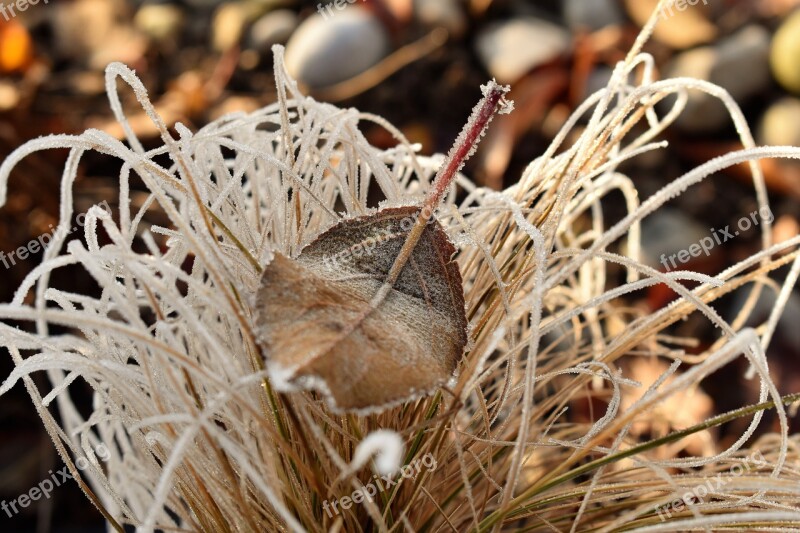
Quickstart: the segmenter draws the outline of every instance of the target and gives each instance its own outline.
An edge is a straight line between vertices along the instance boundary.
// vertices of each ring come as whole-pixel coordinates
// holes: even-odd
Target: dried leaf
[[[509,112],[513,106],[503,98],[509,89],[492,82],[483,87],[484,97],[477,106],[435,178],[423,205],[384,209],[372,215],[344,220],[318,237],[293,260],[278,253],[264,271],[256,302],[258,331],[273,385],[279,390],[312,389],[324,394],[334,410],[370,412],[428,394],[452,379],[467,342],[467,325],[461,276],[453,257],[456,250],[433,213],[451,181],[474,150],[495,112]]]
[[[304,249],[295,262],[278,254],[265,270],[257,300],[263,346],[270,355],[271,373],[277,375],[276,384],[288,380],[300,387],[317,389],[329,397],[332,405],[341,410],[363,410],[376,406],[385,406],[432,392],[452,378],[467,341],[467,327],[461,276],[452,256],[456,251],[438,221],[432,218],[392,290],[377,310],[370,312],[371,301],[386,279],[419,213],[416,207],[384,209],[373,215],[343,221],[321,235]]]

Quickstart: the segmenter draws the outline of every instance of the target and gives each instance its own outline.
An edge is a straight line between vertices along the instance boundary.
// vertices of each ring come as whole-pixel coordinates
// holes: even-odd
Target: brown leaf
[[[433,213],[464,162],[473,153],[495,113],[510,113],[514,104],[504,99],[509,90],[493,81],[482,87],[484,98],[478,103],[437,173],[421,205],[384,209],[373,215],[342,221],[306,247],[295,261],[278,254],[264,271],[256,302],[256,318],[259,337],[273,384],[278,390],[313,389],[324,394],[334,410],[372,412],[430,393],[451,379],[467,342],[467,325],[461,276],[452,257],[456,251]]]
[[[452,378],[467,341],[467,326],[461,276],[452,256],[456,251],[438,221],[432,217],[391,291],[378,308],[371,309],[372,299],[384,283],[419,214],[419,207],[387,208],[375,214],[343,221],[321,235],[304,249],[295,261],[278,254],[265,270],[257,297],[257,320],[261,327],[259,332],[273,384],[279,389],[291,386],[317,390],[325,395],[334,409],[342,411],[367,411],[379,409],[433,392]]]

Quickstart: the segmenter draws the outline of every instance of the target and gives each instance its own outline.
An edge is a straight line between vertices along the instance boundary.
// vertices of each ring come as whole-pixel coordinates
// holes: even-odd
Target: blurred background
[[[479,184],[498,189],[513,183],[528,163],[542,153],[570,113],[588,95],[604,86],[615,63],[622,59],[657,2],[652,0],[349,0],[306,2],[286,0],[174,0],[145,2],[118,0],[0,0],[0,160],[26,141],[50,133],[78,133],[91,126],[123,138],[105,97],[104,67],[111,61],[122,61],[137,71],[167,124],[181,121],[193,130],[230,111],[251,111],[275,101],[271,46],[285,43],[287,68],[314,98],[380,115],[394,124],[426,154],[446,151],[480,95],[479,85],[491,77],[511,85],[517,111],[496,120],[466,172]],[[692,76],[722,85],[741,106],[760,144],[800,145],[800,11],[794,12],[800,0],[676,0],[647,46],[661,76]],[[642,240],[648,264],[664,270],[659,260],[746,216],[757,207],[746,169],[737,167],[707,180],[646,220]],[[694,93],[682,118],[666,133],[670,148],[638,159],[621,169],[633,178],[643,199],[693,166],[740,146],[734,128],[721,103]],[[7,204],[0,209],[0,250],[7,255],[49,232],[58,223],[59,185],[67,150],[39,153],[25,159],[11,177]],[[0,399],[0,500],[13,500],[62,466],[21,384]],[[0,531],[101,531],[104,523],[72,481],[12,517],[0,510]],[[796,164],[764,161],[774,220],[776,242],[798,234],[800,170]],[[795,292],[770,350],[771,369],[783,394],[800,390],[800,298]],[[76,185],[76,214],[103,200],[116,205],[118,162],[101,154],[86,155]],[[742,367],[733,365],[706,385],[707,401],[688,414],[690,419],[740,406],[754,398],[752,383],[741,381]],[[682,266],[711,275],[759,250],[761,240],[757,227]],[[0,302],[9,302],[17,285],[40,260],[40,250],[23,259],[17,254],[0,265]],[[122,97],[133,128],[148,149],[161,143],[128,89]],[[675,327],[675,333],[700,339],[697,352],[716,337],[707,320],[693,317]],[[661,308],[675,295],[657,286],[628,303],[646,312]],[[54,283],[73,291],[92,292],[92,280],[76,270],[61,272]],[[365,125],[364,134],[376,147],[394,146],[391,135],[377,126]],[[718,301],[718,311],[729,320],[743,304],[742,295]],[[625,212],[621,196],[608,198],[609,224]],[[8,352],[0,348],[0,377],[6,377],[13,367]],[[764,319],[774,303],[765,295],[755,313]],[[632,368],[629,373],[646,374],[654,369]],[[145,197],[133,191],[134,204]]]

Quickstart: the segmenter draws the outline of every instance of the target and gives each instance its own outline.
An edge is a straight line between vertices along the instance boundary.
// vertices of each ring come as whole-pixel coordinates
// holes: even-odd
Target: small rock
[[[89,95],[100,95],[104,94],[106,89],[104,72],[88,70],[78,70],[69,74],[66,80],[66,86],[76,94]]]
[[[122,0],[79,0],[72,2],[60,2],[53,5],[53,31],[56,44],[55,49],[59,57],[86,64],[97,70],[103,70],[111,61],[118,61],[128,64],[134,63],[140,59],[146,48],[146,39],[131,26],[127,6]]]
[[[797,0],[762,0],[757,4],[758,14],[764,18],[777,18],[781,19],[789,15],[794,10],[797,8]]]
[[[770,63],[775,79],[788,90],[796,94],[800,94],[800,11],[797,11],[786,19],[778,29],[773,40],[770,57]]]
[[[594,31],[607,26],[619,25],[624,21],[624,17],[616,0],[565,0],[563,10],[563,15],[569,27],[574,30],[587,29]]]
[[[238,64],[240,69],[247,71],[251,71],[257,68],[261,62],[261,58],[260,53],[253,49],[246,49],[241,51],[239,55],[239,59]]]
[[[170,4],[145,4],[137,12],[134,18],[134,26],[140,31],[154,41],[159,43],[170,40],[175,40],[183,25],[185,20],[184,11],[177,6]]]
[[[688,94],[688,100],[685,108],[676,121],[677,126],[686,131],[698,133],[706,133],[716,131],[728,124],[730,119],[725,107],[721,102],[705,93],[692,89]],[[714,49],[710,47],[702,47],[678,55],[669,65],[666,69],[669,77],[689,77],[709,81],[717,55]],[[674,97],[668,100],[670,107],[674,101]]]
[[[113,31],[117,23],[115,14],[123,7],[119,1],[93,0],[79,0],[71,3],[59,3],[54,6],[54,19],[53,28],[57,51],[62,57],[75,58],[89,54],[101,47]]]
[[[247,6],[242,2],[234,2],[221,5],[215,12],[212,25],[212,42],[213,48],[217,51],[223,52],[230,49],[235,46],[240,42],[247,20]]]
[[[369,11],[359,6],[345,4],[345,9],[326,16],[315,13],[302,22],[290,39],[286,46],[285,59],[286,68],[292,76],[312,88],[318,88],[332,85],[350,78],[363,72],[379,62],[390,51],[390,40],[386,29],[378,19]]]
[[[667,69],[669,77],[691,77],[712,82],[727,90],[737,103],[742,103],[763,92],[770,84],[768,61],[770,35],[763,27],[753,25],[744,28],[713,47],[703,47],[685,52],[676,57]],[[731,123],[729,115],[724,106],[719,100],[703,92],[692,90],[685,110],[677,120],[677,125],[685,130],[697,133],[706,133],[715,131]]]
[[[771,36],[765,28],[755,25],[749,25],[719,43],[717,47],[718,57],[711,74],[711,82],[726,88],[737,101],[744,100],[761,93],[770,86],[771,79],[768,67],[768,62]]]
[[[485,67],[500,83],[514,83],[531,70],[566,53],[570,46],[571,38],[567,30],[556,25],[534,17],[523,17],[504,22],[491,24],[478,35],[476,44],[478,56]]]
[[[227,0],[184,0],[184,2],[194,9],[207,9],[215,7],[225,2]]]
[[[677,261],[677,257],[673,260],[675,267],[669,262],[669,258],[688,248],[710,234],[710,230],[676,209],[662,208],[643,220],[641,237],[642,249],[642,262],[658,269],[666,270],[661,258],[666,259],[669,270],[678,270],[686,268],[686,265]]]
[[[293,11],[286,9],[280,9],[271,12],[263,16],[256,21],[249,30],[248,43],[251,48],[259,52],[269,52],[270,48],[275,44],[284,44],[290,37],[292,33],[297,26],[297,16]]]
[[[784,97],[771,105],[764,114],[759,125],[758,134],[760,144],[778,146],[800,146],[800,99],[792,97]]]
[[[676,0],[672,3],[667,2],[661,12],[661,19],[655,27],[653,35],[654,39],[676,49],[684,49],[712,41],[716,37],[718,32],[716,26],[707,18],[710,0]],[[658,5],[658,0],[625,0],[626,9],[631,18],[637,25],[642,26],[646,23]]]
[[[774,338],[780,338],[795,354],[800,350],[800,329],[798,325],[800,321],[800,296],[795,292],[791,292],[777,327]],[[769,317],[777,302],[777,296],[774,290],[767,287],[761,289],[759,298],[752,311],[746,325],[756,327]],[[742,310],[750,294],[750,290],[745,289],[735,292],[735,297],[731,305],[728,320],[732,321]]]
[[[20,93],[13,83],[6,81],[0,81],[0,112],[3,112],[11,110],[16,107],[20,100]]]
[[[590,73],[586,81],[583,97],[585,99],[599,91],[607,88],[613,74],[613,69],[609,67],[601,65],[597,65]]]
[[[457,37],[463,35],[467,28],[467,21],[466,16],[460,4],[457,0],[414,0],[414,13],[418,21],[423,25],[429,27],[440,27],[444,28],[453,36]]]

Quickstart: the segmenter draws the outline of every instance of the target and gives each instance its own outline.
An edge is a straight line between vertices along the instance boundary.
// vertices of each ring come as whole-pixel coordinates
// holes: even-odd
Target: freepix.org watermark
[[[43,499],[49,499],[54,489],[60,486],[73,478],[67,466],[65,466],[54,473],[52,470],[49,471],[50,477],[43,480],[27,492],[22,494],[15,499],[8,502],[4,500],[0,503],[0,507],[6,514],[10,518],[21,512],[22,509],[26,508],[33,502]],[[110,458],[110,452],[106,446],[101,443],[94,450],[96,456],[104,462]],[[79,457],[75,462],[76,467],[80,472],[89,466],[89,461],[84,457]]]
[[[399,224],[403,234],[394,233],[387,229],[381,230],[381,233],[366,239],[333,255],[324,255],[323,262],[328,269],[333,270],[341,269],[340,262],[347,262],[352,258],[359,258],[363,256],[371,256],[374,252],[378,244],[396,238],[401,237],[405,238],[407,234],[414,226],[420,217],[425,217],[428,225],[436,222],[433,212],[428,208],[423,207],[418,215],[414,216],[409,216],[402,219]]]
[[[402,467],[399,472],[399,476],[394,480],[391,475],[380,476],[375,474],[370,482],[353,491],[350,496],[345,496],[337,500],[330,501],[326,500],[322,504],[324,509],[330,518],[340,514],[339,506],[344,510],[348,510],[355,504],[360,504],[366,501],[372,501],[379,492],[384,492],[401,483],[405,479],[414,479],[419,475],[423,467],[428,471],[436,470],[438,463],[430,452],[423,456]]]
[[[4,268],[8,269],[15,265],[18,260],[25,260],[29,256],[45,250],[59,230],[57,229],[53,230],[53,226],[51,223],[50,227],[52,232],[45,233],[14,250],[7,252],[0,251],[0,261]],[[68,236],[84,226],[86,214],[82,213],[76,217],[76,222],[77,226],[66,232]],[[107,202],[105,201],[97,205],[104,209],[107,213],[111,214],[111,209]],[[61,230],[62,233],[66,230]]]
[[[342,11],[348,5],[352,4],[357,2],[359,0],[332,0],[331,2],[325,5],[321,3],[317,4],[317,10],[320,15],[326,20],[330,17],[334,16],[335,13],[333,9],[335,7],[337,11]],[[362,0],[360,1],[364,2],[367,0]]]
[[[10,21],[20,13],[26,11],[31,6],[37,5],[40,1],[40,0],[18,0],[11,2],[7,2],[4,0],[0,0],[0,14],[6,22]],[[41,0],[42,4],[48,4],[50,0]]]
[[[758,225],[762,220],[768,223],[774,222],[774,216],[769,207],[765,206],[740,219],[734,228],[728,225],[719,230],[711,227],[711,235],[701,239],[687,248],[671,255],[661,254],[660,262],[667,272],[678,267],[678,263],[683,264],[703,254],[709,256],[713,248],[737,237],[743,232],[745,232]]]
[[[703,5],[708,5],[708,0],[671,0],[666,2],[660,11],[661,18],[667,18],[675,15],[676,9],[679,13],[685,11],[688,7],[698,5],[701,1]]]
[[[709,477],[705,483],[696,486],[671,502],[654,508],[662,522],[671,517],[673,513],[677,513],[692,505],[704,502],[706,498],[719,494],[722,488],[734,478],[739,477],[754,467],[764,466],[768,464],[762,453],[758,450],[729,468],[729,475],[725,477],[723,472],[717,473],[715,477]]]

